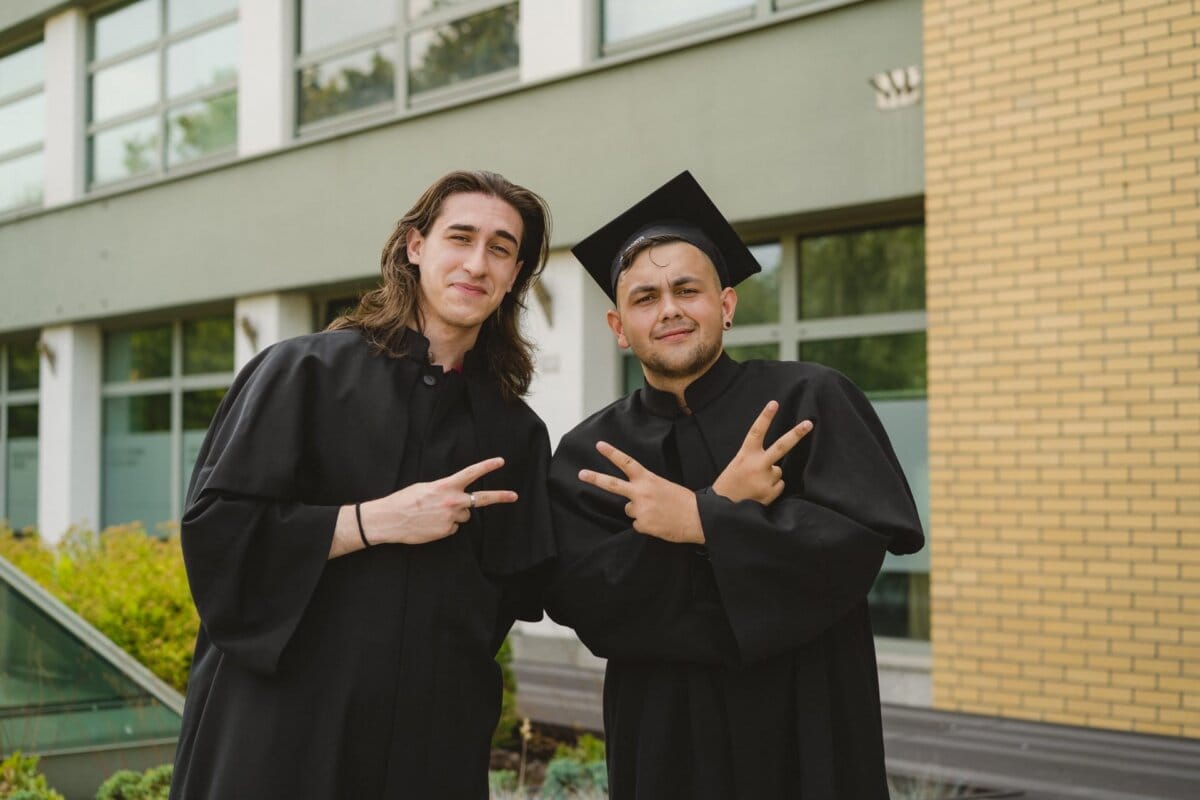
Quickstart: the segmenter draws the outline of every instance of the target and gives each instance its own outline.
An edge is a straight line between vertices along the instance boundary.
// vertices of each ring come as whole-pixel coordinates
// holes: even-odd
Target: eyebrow
[[[646,292],[658,290],[658,284],[642,284],[630,288],[627,293],[626,297],[631,297]],[[674,288],[684,284],[700,282],[699,276],[683,275],[672,280],[669,285]]]
[[[479,233],[481,229],[476,226],[462,223],[446,225],[448,230],[453,230],[474,233]],[[519,247],[519,241],[513,234],[503,229],[498,229],[494,235],[511,241],[513,245]]]

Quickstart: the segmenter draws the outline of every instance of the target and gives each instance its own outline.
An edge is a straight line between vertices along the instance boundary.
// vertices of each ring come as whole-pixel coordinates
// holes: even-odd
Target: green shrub
[[[120,526],[107,529],[101,534],[74,528],[55,547],[48,547],[35,536],[15,536],[9,531],[0,531],[0,556],[5,557],[167,683],[184,692],[199,622],[198,616],[189,592],[178,535],[161,538],[148,535],[138,526]]]
[[[500,666],[502,675],[502,695],[500,716],[492,737],[492,746],[500,748],[512,746],[518,741],[518,729],[521,721],[516,710],[516,680],[511,665],[513,655],[510,640],[506,638],[496,656],[496,660]]]
[[[49,787],[45,776],[37,772],[38,756],[27,756],[16,750],[0,763],[0,800],[64,800],[63,796]]]
[[[561,743],[547,766],[540,796],[549,800],[564,800],[581,796],[594,796],[608,792],[608,783],[605,756],[605,742],[589,734],[583,734],[573,748]]]
[[[111,776],[102,784],[97,793],[96,800],[167,800],[169,792],[173,769],[172,765],[167,764],[152,768],[141,774],[128,770],[121,770]]]

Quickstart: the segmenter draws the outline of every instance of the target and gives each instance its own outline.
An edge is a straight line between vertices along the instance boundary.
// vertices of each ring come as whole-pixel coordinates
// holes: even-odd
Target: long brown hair
[[[355,309],[333,321],[327,329],[358,328],[376,351],[394,357],[404,356],[403,335],[408,326],[421,327],[418,299],[418,267],[408,261],[407,242],[410,229],[427,236],[447,197],[459,193],[479,193],[501,199],[520,214],[524,226],[517,258],[523,263],[510,292],[505,295],[498,309],[483,322],[474,348],[491,376],[498,382],[501,392],[511,400],[527,393],[533,374],[533,344],[521,334],[519,323],[528,289],[543,270],[549,247],[550,210],[538,194],[512,183],[499,174],[486,171],[457,171],[447,174],[430,186],[396,225],[381,254],[381,285],[363,295]]]

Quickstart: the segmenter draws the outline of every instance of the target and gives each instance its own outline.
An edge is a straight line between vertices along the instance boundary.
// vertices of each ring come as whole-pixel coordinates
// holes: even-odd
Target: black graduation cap
[[[615,291],[622,255],[642,238],[663,234],[671,234],[696,246],[707,255],[716,267],[722,286],[734,286],[751,275],[760,271],[761,267],[729,223],[689,171],[684,171],[648,195],[610,222],[578,243],[572,251],[609,298],[615,302]]]

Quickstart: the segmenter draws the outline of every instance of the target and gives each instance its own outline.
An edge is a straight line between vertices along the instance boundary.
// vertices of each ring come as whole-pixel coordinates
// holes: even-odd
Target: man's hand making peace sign
[[[703,544],[705,540],[694,493],[685,487],[668,480],[647,469],[633,458],[606,442],[600,441],[596,445],[598,451],[624,473],[626,479],[586,470],[580,470],[579,480],[626,498],[625,512],[633,521],[633,530],[671,542]],[[748,499],[767,505],[780,496],[784,488],[781,468],[776,464],[799,443],[813,427],[806,419],[790,429],[768,448],[763,447],[765,435],[778,409],[778,402],[770,401],[751,426],[738,452],[713,484],[714,491],[735,502]]]

